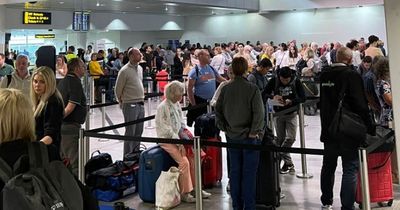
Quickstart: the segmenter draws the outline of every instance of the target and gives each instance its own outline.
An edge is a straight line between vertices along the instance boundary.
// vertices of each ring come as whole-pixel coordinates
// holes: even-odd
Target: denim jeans
[[[321,171],[321,177],[320,182],[322,194],[321,197],[321,201],[323,205],[332,205],[333,201],[333,189],[335,176],[335,172],[337,165],[337,160],[339,156],[341,156],[342,162],[342,166],[343,170],[341,188],[340,197],[342,206],[341,210],[353,210],[354,208],[355,197],[356,189],[357,175],[359,166],[357,148],[349,148],[338,143],[324,143],[324,150],[323,163]]]
[[[234,210],[255,210],[256,183],[256,177],[258,168],[259,158],[259,151],[242,149],[228,148],[229,155],[230,161],[230,192],[232,200],[232,205]],[[258,145],[262,142],[258,139],[247,138],[243,139],[230,139],[228,136],[227,141],[229,143],[234,143],[247,144]]]

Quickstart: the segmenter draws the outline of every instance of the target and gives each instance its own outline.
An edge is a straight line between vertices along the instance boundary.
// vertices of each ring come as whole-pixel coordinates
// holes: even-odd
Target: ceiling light
[[[59,4],[64,4],[64,2],[62,1],[60,1]]]
[[[171,6],[178,6],[178,4],[174,3],[167,3],[164,5]]]
[[[138,9],[142,8],[139,6],[134,7],[137,9]]]
[[[166,11],[168,11],[168,7],[166,5],[165,10]]]
[[[97,1],[96,6],[99,7],[100,5],[99,1],[98,3]]]
[[[100,4],[101,7],[104,7],[106,5],[104,4]]]
[[[114,0],[112,1],[118,2],[122,2],[124,0]]]

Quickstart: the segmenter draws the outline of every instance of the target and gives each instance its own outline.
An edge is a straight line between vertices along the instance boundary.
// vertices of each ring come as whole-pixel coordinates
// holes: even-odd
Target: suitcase
[[[394,197],[393,192],[393,188],[391,166],[391,161],[390,157],[393,152],[380,152],[376,153],[368,154],[368,173],[369,183],[370,203],[377,203],[381,207],[383,206],[383,202],[388,202],[387,205],[390,206],[393,204],[393,199]],[[357,186],[356,195],[356,201],[360,206],[360,210],[362,207],[362,194],[360,180],[360,174],[358,174]]]
[[[281,190],[279,180],[279,156],[277,152],[269,151],[261,151],[260,154],[259,165],[256,180],[256,204],[265,206],[269,209],[273,210],[280,206],[280,198]],[[274,136],[266,130],[263,140],[263,145],[274,145]]]
[[[211,188],[221,181],[222,177],[222,151],[220,147],[213,147],[209,146],[203,149],[206,155],[205,156],[202,163],[202,183],[204,188]],[[218,137],[213,137],[215,138],[209,138],[206,140],[211,141],[220,142],[222,138]]]
[[[138,190],[140,198],[145,202],[154,203],[155,201],[155,184],[162,171],[168,171],[171,166],[177,166],[177,164],[168,153],[164,151],[161,147],[157,145],[148,149],[141,153],[139,162],[138,183]]]
[[[46,45],[48,46],[41,46],[37,49],[36,54],[36,67],[46,66],[50,68],[54,71],[55,71],[56,65],[56,50],[54,46]]]
[[[212,112],[210,113],[203,114],[196,118],[195,122],[194,131],[195,136],[200,136],[200,137],[205,139],[209,138],[213,138],[219,135],[219,131],[216,126],[215,117],[216,119],[215,113]]]

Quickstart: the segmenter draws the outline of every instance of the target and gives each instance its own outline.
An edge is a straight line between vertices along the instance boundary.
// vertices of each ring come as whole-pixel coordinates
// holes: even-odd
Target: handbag
[[[389,152],[393,152],[393,151],[395,147],[395,140],[394,131],[391,129],[380,126],[376,126],[376,135],[374,136],[367,134],[363,147],[367,147],[373,144],[377,141],[384,141],[383,145],[382,143],[378,148],[369,153]]]
[[[180,190],[178,180],[180,173],[179,174],[179,169],[175,167],[171,167],[168,171],[162,171],[159,177],[156,182],[156,205],[157,209],[169,209],[174,207],[180,204],[181,199],[180,196]]]
[[[367,128],[364,122],[360,116],[347,108],[343,104],[343,100],[345,95],[344,90],[345,92],[345,85],[341,91],[340,98],[337,110],[331,123],[328,129],[328,134],[330,138],[337,141],[341,141],[345,139],[349,141],[347,142],[353,146],[358,147],[366,138]]]
[[[91,154],[91,157],[85,165],[85,181],[87,184],[89,174],[99,169],[107,167],[111,165],[112,163],[112,158],[110,154],[106,153],[101,153],[98,149]],[[98,153],[98,155],[94,155],[97,153]]]

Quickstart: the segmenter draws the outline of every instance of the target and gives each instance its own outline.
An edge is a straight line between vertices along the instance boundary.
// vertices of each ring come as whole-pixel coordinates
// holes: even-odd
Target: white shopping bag
[[[180,173],[179,174],[179,169],[176,167],[172,167],[167,171],[162,171],[157,181],[156,182],[156,209],[167,209],[172,208],[180,204],[181,199],[180,198],[180,192],[178,180]]]

